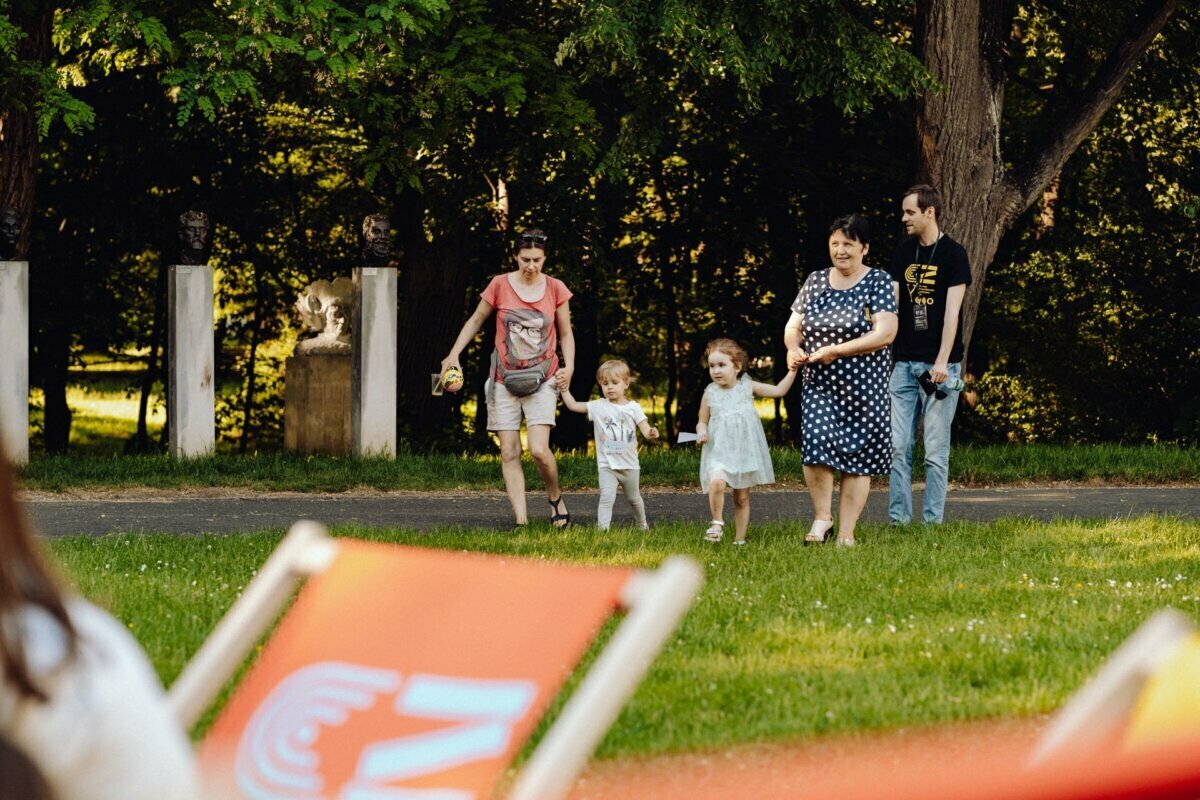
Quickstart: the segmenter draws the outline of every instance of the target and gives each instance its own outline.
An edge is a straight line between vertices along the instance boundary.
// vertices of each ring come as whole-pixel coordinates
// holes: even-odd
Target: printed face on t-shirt
[[[525,361],[538,359],[545,354],[549,342],[546,335],[547,319],[540,311],[532,309],[513,309],[505,312],[504,324],[507,331],[506,343],[510,360]]]

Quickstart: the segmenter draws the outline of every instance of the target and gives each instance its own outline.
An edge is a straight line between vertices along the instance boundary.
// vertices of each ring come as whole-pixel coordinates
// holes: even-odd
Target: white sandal
[[[828,541],[834,528],[834,524],[833,520],[828,520],[814,519],[810,530],[804,538],[804,545],[815,544],[823,544]]]
[[[723,521],[716,520],[712,520],[710,525],[703,537],[705,541],[714,542],[720,542],[723,537],[723,529],[724,525]]]

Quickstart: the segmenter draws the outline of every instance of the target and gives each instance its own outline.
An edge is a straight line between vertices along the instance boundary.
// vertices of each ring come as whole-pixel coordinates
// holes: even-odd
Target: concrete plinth
[[[28,412],[29,390],[29,364],[28,261],[0,261],[0,441],[10,461],[15,464],[26,464],[29,457],[29,421]]]
[[[351,450],[354,455],[395,457],[397,442],[397,365],[398,361],[397,324],[397,269],[382,267],[362,267],[353,270],[354,296],[351,407]]]
[[[325,354],[288,357],[285,366],[285,391],[284,446],[287,451],[303,453],[317,453],[329,455],[346,455],[350,452],[351,412],[351,357],[349,353],[342,355]]]
[[[214,324],[214,286],[213,267],[205,265],[174,265],[169,268],[168,328],[169,372],[168,410],[169,452],[173,458],[187,458],[212,455],[215,451]]]

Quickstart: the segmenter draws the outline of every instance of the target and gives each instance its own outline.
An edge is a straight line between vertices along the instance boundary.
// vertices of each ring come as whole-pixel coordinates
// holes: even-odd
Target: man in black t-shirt
[[[935,188],[922,184],[907,189],[902,201],[902,220],[910,236],[897,247],[889,270],[899,309],[899,330],[892,346],[895,359],[890,384],[893,453],[889,487],[889,516],[894,524],[908,524],[912,519],[912,452],[918,421],[924,416],[925,486],[923,518],[926,523],[942,523],[947,484],[951,426],[962,384],[959,364],[963,357],[960,310],[971,275],[965,248],[940,230],[941,197]],[[937,391],[926,393],[931,384],[922,385],[921,376],[926,373]]]

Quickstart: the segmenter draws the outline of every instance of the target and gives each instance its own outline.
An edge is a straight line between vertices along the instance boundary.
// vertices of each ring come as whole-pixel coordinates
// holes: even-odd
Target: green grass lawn
[[[177,464],[164,456],[125,456],[120,454],[136,430],[138,391],[141,377],[139,361],[105,361],[96,356],[82,369],[73,370],[68,400],[74,414],[70,454],[49,457],[35,447],[32,462],[22,471],[26,487],[59,492],[72,488],[147,487],[167,489],[217,486],[253,489],[314,492],[356,489],[413,490],[502,489],[496,450],[470,455],[402,453],[396,461],[314,458],[278,453],[243,456],[227,455]],[[1009,485],[1013,483],[1063,481],[1133,484],[1194,483],[1200,480],[1200,449],[1170,445],[1012,445],[956,446],[950,459],[951,480],[962,486]],[[698,479],[699,449],[693,445],[671,450],[664,446],[644,444],[641,451],[643,486],[694,488]],[[596,487],[595,459],[587,453],[557,453],[565,487],[570,490]],[[802,480],[802,461],[796,449],[775,448],[773,457],[778,479],[798,483]],[[156,440],[165,417],[160,386],[156,386],[149,408],[148,431]],[[40,390],[34,390],[32,424],[40,426]],[[758,404],[765,423],[774,417],[773,401]],[[526,458],[526,473],[533,480],[533,464]],[[918,452],[916,478],[924,477]]]
[[[35,455],[22,472],[26,487],[49,491],[106,487],[152,487],[156,488],[237,487],[259,490],[334,492],[362,488],[385,490],[449,490],[502,489],[498,455],[494,452],[478,455],[423,454],[403,452],[394,460],[310,457],[279,453],[174,461],[165,456],[122,456],[96,457]],[[964,486],[1008,485],[1025,482],[1069,481],[1130,484],[1195,483],[1200,475],[1200,449],[1174,446],[1117,446],[996,445],[955,447],[950,462],[951,481]],[[692,447],[679,448],[649,447],[641,452],[642,486],[695,488],[698,480],[699,449]],[[557,454],[561,479],[568,490],[597,487],[595,460],[590,454],[565,452]],[[797,484],[802,481],[802,457],[798,450],[776,447],[772,453],[777,480]],[[535,482],[536,472],[527,456],[525,466],[528,479]],[[922,479],[924,470],[918,455],[916,477]]]
[[[794,526],[756,525],[746,548],[704,543],[689,524],[660,525],[648,534],[577,527],[564,534],[536,525],[517,535],[486,530],[370,531],[349,527],[335,530],[341,535],[459,549],[603,564],[655,566],[672,553],[691,554],[704,566],[707,582],[695,606],[601,746],[601,757],[646,755],[944,721],[1040,714],[1054,709],[1154,610],[1170,604],[1196,617],[1200,604],[1200,522],[1147,517],[1095,523],[1008,521],[990,524],[953,523],[934,529],[861,526],[859,548],[802,548]],[[280,539],[276,533],[218,537],[126,536],[53,540],[51,547],[82,592],[113,610],[145,646],[164,680],[170,682]]]

